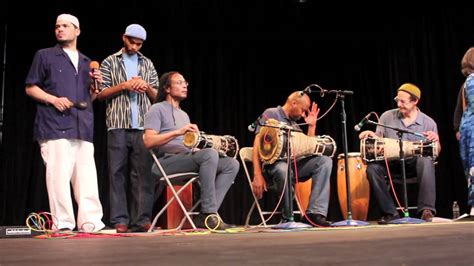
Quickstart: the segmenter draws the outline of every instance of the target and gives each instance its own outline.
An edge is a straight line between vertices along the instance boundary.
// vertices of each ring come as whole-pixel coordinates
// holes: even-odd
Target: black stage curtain
[[[457,141],[454,136],[452,120],[458,90],[464,79],[460,71],[460,62],[464,53],[474,42],[472,9],[464,7],[415,12],[400,9],[387,16],[386,11],[357,13],[348,9],[321,9],[314,1],[275,1],[271,4],[257,3],[244,5],[229,2],[175,1],[171,3],[152,4],[134,3],[128,8],[112,10],[101,0],[87,7],[68,6],[58,1],[42,13],[34,13],[35,5],[26,11],[10,10],[2,16],[2,43],[6,45],[3,136],[1,147],[0,208],[0,225],[24,224],[25,218],[30,212],[49,211],[44,175],[44,168],[37,143],[31,138],[36,105],[24,92],[24,81],[35,50],[55,45],[54,26],[56,16],[61,13],[71,13],[79,18],[82,31],[78,41],[79,49],[94,60],[100,61],[121,48],[121,35],[128,24],[141,23],[149,33],[142,52],[154,61],[159,74],[173,70],[180,71],[190,83],[188,99],[183,102],[183,109],[189,113],[192,120],[206,133],[219,135],[230,134],[237,138],[241,147],[252,145],[253,134],[247,131],[247,126],[267,108],[283,104],[288,94],[314,83],[326,89],[353,90],[355,95],[346,97],[348,152],[359,152],[359,140],[353,126],[370,111],[381,113],[396,106],[393,100],[397,88],[404,82],[416,83],[422,90],[420,108],[437,122],[443,148],[437,165],[437,207],[439,216],[447,217],[451,215],[450,206],[455,199],[460,203],[462,211],[466,211],[467,188],[462,173]],[[108,221],[108,185],[106,151],[105,106],[103,102],[95,102],[95,149],[100,195],[104,209],[104,222]],[[242,224],[252,200],[248,184],[241,169],[219,212],[227,222]],[[338,144],[338,153],[342,153],[341,105],[337,103],[327,116],[318,122],[318,133],[332,136]],[[334,169],[333,173],[329,216],[336,221],[342,218],[337,198],[336,173]],[[311,98],[318,103],[322,114],[331,106],[334,96],[313,94]]]

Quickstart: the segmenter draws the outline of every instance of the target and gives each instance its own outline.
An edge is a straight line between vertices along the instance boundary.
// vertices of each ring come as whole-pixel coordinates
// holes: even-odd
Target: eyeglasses
[[[394,100],[397,104],[400,103],[401,105],[405,105],[410,102],[411,102],[411,100],[407,100],[409,101],[399,99],[398,96],[394,98]]]
[[[173,82],[177,85],[184,85],[188,86],[190,84],[188,82],[184,80],[180,80],[180,81]]]

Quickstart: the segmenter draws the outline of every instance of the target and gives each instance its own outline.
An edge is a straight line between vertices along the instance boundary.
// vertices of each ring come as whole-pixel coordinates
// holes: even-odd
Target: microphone
[[[360,131],[362,126],[364,126],[367,122],[369,119],[369,118],[372,114],[372,112],[371,112],[363,118],[358,124],[354,126],[354,128],[356,131]]]
[[[79,110],[83,110],[87,109],[88,105],[89,104],[85,101],[82,101],[78,102],[74,102],[72,107],[73,107]]]
[[[93,74],[94,72],[94,71],[99,69],[100,66],[98,62],[96,61],[91,61],[90,63],[90,67]],[[98,80],[93,77],[94,87],[94,91],[95,93],[99,93],[100,91],[100,85],[98,81]]]
[[[72,108],[75,108],[79,110],[83,110],[87,109],[88,105],[89,104],[85,101],[81,101],[77,102],[73,102]],[[49,105],[49,106],[54,107],[53,105]]]
[[[353,95],[354,93],[353,91],[347,90],[328,90],[324,89],[314,90],[310,90],[312,89],[308,87],[301,91],[300,90],[300,95],[308,94],[315,93],[320,93],[322,98],[324,95],[325,94],[332,94],[349,95]]]
[[[312,92],[310,88],[308,87],[307,86],[304,90],[300,91],[300,96],[302,96],[306,93],[307,94],[311,94]]]
[[[257,125],[259,125],[259,122],[263,115],[260,115],[255,121],[248,126],[248,131],[253,132],[255,132]]]
[[[355,93],[353,91],[347,90],[324,90],[324,89],[319,93],[324,94],[324,93],[329,94],[352,95]]]

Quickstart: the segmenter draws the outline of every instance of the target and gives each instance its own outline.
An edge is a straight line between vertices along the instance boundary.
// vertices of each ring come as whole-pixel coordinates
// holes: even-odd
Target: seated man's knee
[[[201,156],[205,161],[209,161],[209,160],[217,162],[219,158],[219,154],[218,154],[217,150],[211,148],[207,148],[199,151],[199,156]]]
[[[272,172],[272,177],[274,180],[274,181],[278,183],[283,182],[286,180],[287,170],[287,164],[285,163],[278,163],[273,166],[274,168]]]
[[[231,169],[233,169],[237,174],[238,172],[240,167],[240,163],[237,161],[239,160],[233,159],[231,160],[230,161],[230,165]]]
[[[417,160],[417,165],[419,165],[425,167],[430,167],[434,166],[434,160],[433,162],[432,158],[428,157],[418,157]]]
[[[369,163],[367,166],[366,171],[367,177],[369,180],[379,178],[385,178],[385,177],[381,172],[381,167],[379,164],[373,163]]]
[[[331,157],[325,156],[321,156],[320,159],[320,163],[321,167],[332,168],[333,164],[333,159]]]

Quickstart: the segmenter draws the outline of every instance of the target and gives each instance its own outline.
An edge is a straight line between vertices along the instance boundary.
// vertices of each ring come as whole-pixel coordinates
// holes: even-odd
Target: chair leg
[[[156,156],[153,151],[150,150],[153,159],[158,167],[164,178],[171,191],[173,194],[173,199],[176,199],[178,203],[184,214],[193,228],[194,229],[196,229],[196,227],[188,213],[185,207],[180,199],[168,177],[168,176],[165,172],[161,164]],[[180,191],[184,188],[189,184],[193,182],[196,178],[191,178],[180,190]],[[151,226],[149,231],[151,231],[156,223],[157,217],[160,217],[157,215],[154,220],[153,226]],[[161,210],[159,214],[161,215]],[[163,210],[165,209],[164,207]]]
[[[192,184],[196,178],[192,178],[184,185],[177,191],[175,191],[173,186],[170,187],[171,192],[172,190],[173,195],[163,207],[155,217],[149,230],[149,232],[151,232],[155,226],[159,218],[167,209],[173,202],[176,199],[180,205],[182,210],[185,214],[185,217],[189,215],[186,215],[187,211],[188,212],[182,203],[178,196],[182,193],[181,192],[185,190],[188,186]],[[192,221],[190,223],[192,227],[194,224]],[[195,225],[193,228],[196,229]]]
[[[193,211],[197,208],[197,206],[200,204],[201,200],[198,200],[192,207],[188,212],[190,214],[200,214],[198,213]],[[180,230],[184,224],[185,220],[186,222],[186,217],[183,217],[180,222],[180,223],[176,228],[176,230]]]
[[[247,215],[245,223],[245,227],[249,227],[249,223],[251,214],[252,214],[256,204],[255,203],[254,201]]]
[[[263,215],[262,210],[258,202],[258,199],[255,194],[252,187],[252,182],[250,179],[248,174],[247,173],[247,178],[250,185],[251,192],[254,199],[253,205],[252,206],[247,216],[245,225],[248,226],[250,216],[256,204],[258,211],[259,215],[264,226],[265,227],[267,227],[266,221]],[[246,168],[245,170],[247,171]]]

